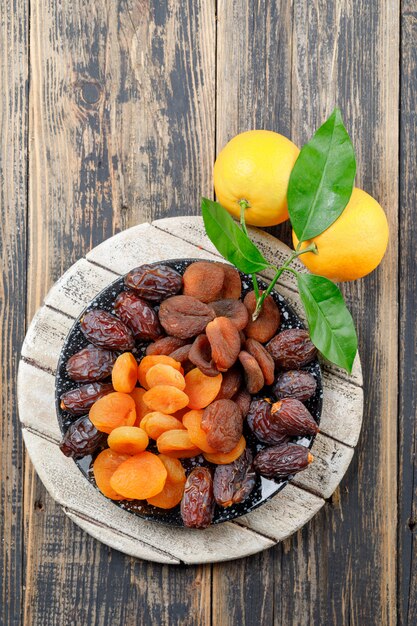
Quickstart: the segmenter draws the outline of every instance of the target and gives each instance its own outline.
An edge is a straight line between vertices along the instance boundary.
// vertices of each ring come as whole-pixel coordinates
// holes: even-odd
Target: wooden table
[[[417,624],[415,537],[416,517],[415,413],[416,333],[416,169],[417,4],[411,0],[252,2],[241,0],[112,0],[87,2],[3,0],[0,24],[1,95],[0,104],[1,307],[1,464],[0,553],[3,565],[0,576],[1,624],[53,625],[186,624],[294,626]],[[280,131],[301,145],[338,103],[355,143],[358,165],[357,183],[382,202],[391,224],[390,249],[376,273],[343,289],[357,324],[364,374],[366,403],[362,435],[350,469],[338,490],[311,523],[281,545],[245,560],[203,567],[167,566],[133,560],[100,544],[71,523],[45,491],[25,454],[18,422],[15,393],[16,369],[25,329],[51,284],[77,259],[112,233],[141,222],[164,216],[199,213],[199,196],[213,194],[212,167],[216,152],[236,133],[254,127]],[[289,242],[287,226],[275,232]]]

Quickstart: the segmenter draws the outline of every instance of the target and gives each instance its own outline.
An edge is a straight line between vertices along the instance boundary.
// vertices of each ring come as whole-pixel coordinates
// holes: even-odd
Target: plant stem
[[[239,201],[240,209],[240,222],[242,230],[245,234],[249,237],[247,230],[245,219],[245,210],[251,205],[245,200],[243,199]],[[253,285],[256,301],[258,301],[260,297],[258,284],[257,279],[255,274],[252,274],[251,277]]]
[[[256,308],[252,316],[252,320],[255,321],[259,317],[263,303],[268,295],[270,294],[279,278],[285,270],[295,271],[288,267],[293,261],[294,259],[303,254],[308,252],[312,252],[317,253],[317,247],[314,242],[302,251],[298,249],[292,252],[288,259],[285,262],[277,271],[274,277],[268,287],[257,300]]]

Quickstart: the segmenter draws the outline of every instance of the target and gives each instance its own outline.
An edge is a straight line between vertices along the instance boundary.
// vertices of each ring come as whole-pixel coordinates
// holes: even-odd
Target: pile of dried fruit
[[[265,477],[282,478],[303,470],[313,458],[307,447],[290,442],[292,437],[317,434],[318,425],[303,403],[316,393],[316,378],[302,368],[315,359],[317,351],[304,329],[288,329],[280,332],[280,311],[272,297],[268,296],[256,322],[251,319],[257,301],[252,291],[241,300],[242,286],[239,272],[227,264],[199,261],[188,266],[183,276],[171,267],[163,264],[145,265],[131,271],[124,279],[125,288],[114,301],[114,314],[97,308],[89,310],[80,321],[80,329],[90,344],[70,357],[65,364],[69,379],[83,384],[62,394],[60,408],[79,418],[70,424],[61,443],[63,453],[76,459],[96,453],[93,468],[96,484],[105,496],[114,500],[143,500],[162,509],[170,509],[180,504],[183,523],[189,527],[204,528],[211,524],[215,506],[227,507],[245,500],[254,488],[258,474]],[[262,445],[254,458],[243,436],[244,421]],[[147,342],[146,355],[137,359],[134,354],[136,342]],[[195,466],[187,475],[181,459],[196,458]]]

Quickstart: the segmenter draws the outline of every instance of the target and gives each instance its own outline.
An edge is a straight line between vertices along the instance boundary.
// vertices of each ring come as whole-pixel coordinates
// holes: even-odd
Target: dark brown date
[[[280,425],[275,422],[271,414],[271,403],[266,400],[260,399],[252,401],[247,416],[247,422],[250,428],[255,435],[261,442],[269,444],[275,444],[282,443],[288,439],[287,434],[281,429]]]
[[[255,358],[263,374],[266,385],[271,385],[274,381],[275,362],[261,343],[252,338],[248,338],[245,343],[245,350]]]
[[[156,265],[144,265],[130,271],[125,277],[125,285],[136,292],[140,297],[153,302],[159,302],[180,292],[183,283],[182,277],[177,271],[166,265],[162,264]]]
[[[168,336],[156,340],[155,342],[148,345],[146,351],[146,355],[170,355],[174,351],[186,345],[188,341],[175,337]]]
[[[303,329],[290,329],[285,330],[273,337],[266,347],[274,360],[277,367],[284,370],[299,369],[311,362],[317,356],[317,349],[311,341],[308,332]]]
[[[97,450],[97,448],[105,443],[106,434],[97,430],[87,416],[82,416],[69,426],[69,427],[64,435],[59,447],[65,456],[75,458],[81,458],[87,455],[92,454]]]
[[[283,478],[298,473],[307,467],[312,461],[313,457],[308,448],[296,444],[286,443],[281,445],[270,447],[263,450],[257,454],[254,460],[254,466],[256,471],[263,476],[270,478]]]
[[[317,385],[316,379],[308,372],[300,370],[292,370],[283,373],[278,376],[273,386],[273,393],[277,399],[288,398],[294,398],[304,402],[315,394]]]
[[[110,375],[117,356],[116,354],[108,350],[104,350],[90,345],[76,353],[69,358],[67,362],[66,368],[68,375],[72,380],[81,382],[88,381],[96,381],[104,379]]]
[[[231,320],[238,330],[243,330],[248,323],[249,317],[248,311],[245,305],[240,300],[232,299],[226,299],[224,300],[220,300],[210,303],[217,317],[226,317]]]
[[[151,340],[153,341],[159,338],[164,334],[159,321],[157,314],[151,306],[143,299],[130,290],[121,292],[116,299],[114,306],[115,311],[118,316],[132,331],[135,339],[146,341]]]
[[[241,438],[243,425],[241,412],[237,405],[231,400],[214,400],[204,411],[201,422],[201,427],[207,434],[207,443],[220,452],[227,453],[234,449]]]
[[[272,405],[270,421],[279,430],[290,436],[312,435],[317,433],[319,429],[318,425],[308,410],[302,402],[293,398],[285,398]]]
[[[159,314],[160,321],[167,334],[184,339],[190,338],[200,334],[205,330],[206,326],[214,317],[214,312],[209,306],[190,296],[181,295],[171,297],[161,303]]]
[[[249,411],[252,399],[250,394],[246,389],[242,388],[234,395],[232,399],[238,407],[241,413],[243,419],[246,418]]]
[[[213,518],[215,503],[213,492],[213,480],[209,469],[204,467],[198,467],[190,472],[187,479],[181,504],[181,514],[184,525],[190,528],[207,528],[211,523]]]
[[[252,464],[253,458],[250,450],[247,447],[240,457],[231,464],[217,466],[214,474],[213,485],[214,497],[217,504],[223,507],[228,507],[234,504],[242,502],[247,498],[254,488],[256,481],[256,475]]]
[[[93,382],[81,386],[63,393],[60,397],[60,408],[74,415],[83,415],[89,410],[96,400],[114,391],[112,384],[106,383]]]
[[[188,359],[207,376],[212,377],[216,377],[219,373],[212,358],[210,342],[205,334],[200,334],[194,341],[189,352]]]
[[[121,320],[106,311],[99,309],[93,309],[86,313],[80,321],[81,330],[86,338],[97,347],[113,350],[119,350],[124,351],[133,349],[135,344],[132,332]]]

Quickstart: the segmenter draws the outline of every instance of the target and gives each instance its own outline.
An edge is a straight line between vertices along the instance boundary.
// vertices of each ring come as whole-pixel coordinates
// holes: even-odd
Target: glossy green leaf
[[[356,170],[356,164],[354,150],[349,136],[342,119],[340,110],[336,108],[328,119],[316,132],[311,140],[303,146],[291,173],[289,183],[287,196],[288,202],[288,209],[292,226],[299,240],[303,241],[311,239],[324,231],[338,218],[345,208],[350,198],[352,192]]]
[[[314,344],[326,359],[339,366],[351,373],[354,360],[357,350],[357,338],[353,320],[339,289],[333,282],[324,277],[308,274],[297,274],[297,281],[300,294],[306,313],[311,338]]]
[[[218,203],[206,198],[202,198],[202,214],[207,235],[222,256],[237,267],[241,271],[248,274],[252,274],[257,273],[269,267],[270,263],[266,260],[258,249],[241,229],[226,210]]]

